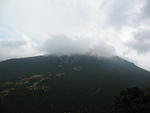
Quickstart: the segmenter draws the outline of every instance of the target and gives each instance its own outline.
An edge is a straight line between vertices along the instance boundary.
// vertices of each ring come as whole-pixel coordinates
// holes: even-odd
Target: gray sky
[[[0,0],[0,61],[16,57],[24,57],[40,55],[49,54],[67,55],[74,54],[91,54],[99,56],[110,56],[115,55],[120,56],[128,60],[145,69],[150,70],[150,4],[150,0]]]

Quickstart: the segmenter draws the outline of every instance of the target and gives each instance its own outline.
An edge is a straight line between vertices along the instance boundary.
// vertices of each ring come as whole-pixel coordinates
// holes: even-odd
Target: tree
[[[136,87],[132,88],[128,88],[120,92],[120,95],[115,98],[113,106],[113,112],[116,113],[150,113],[150,95],[147,94],[142,90]]]

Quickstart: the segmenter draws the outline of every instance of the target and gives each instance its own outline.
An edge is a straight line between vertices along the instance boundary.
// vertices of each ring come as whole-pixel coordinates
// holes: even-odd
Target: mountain
[[[150,79],[150,72],[146,71],[123,59],[119,57],[106,58],[83,55],[61,56],[57,56],[54,55],[50,56],[41,56],[26,58],[15,59],[11,59],[6,61],[0,62],[0,94],[2,105],[1,105],[6,112],[10,112],[14,113],[18,112],[27,113],[33,112],[40,113],[52,113],[68,112],[78,112],[84,110],[92,110],[92,113],[96,113],[101,111],[106,105],[110,106],[114,96],[118,95],[121,90],[125,88],[138,86],[139,87],[149,87]]]

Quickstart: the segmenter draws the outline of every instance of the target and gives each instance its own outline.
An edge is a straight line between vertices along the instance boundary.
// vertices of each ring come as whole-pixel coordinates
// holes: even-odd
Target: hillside
[[[74,55],[72,56],[42,56],[26,58],[17,59],[13,59],[1,62],[0,63],[0,95],[2,99],[2,105],[4,109],[8,112],[19,112],[26,113],[33,112],[40,113],[44,111],[45,113],[50,112],[58,112],[58,113],[67,111],[70,112],[76,112],[81,109],[86,109],[90,106],[97,111],[105,106],[110,105],[113,98],[116,95],[124,88],[137,86],[141,87],[145,87],[149,86],[150,80],[150,73],[121,58],[117,57],[109,58],[100,58],[92,56],[80,55]]]

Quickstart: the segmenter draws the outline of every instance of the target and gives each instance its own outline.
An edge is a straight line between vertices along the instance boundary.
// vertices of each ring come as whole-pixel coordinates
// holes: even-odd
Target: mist
[[[115,56],[119,56],[130,61],[143,68],[149,70],[150,68],[148,63],[150,56],[149,46],[150,42],[149,33],[150,29],[149,24],[150,26],[149,4],[149,0],[121,0],[77,0],[73,1],[63,0],[0,0],[0,61],[12,58],[25,57],[43,55],[52,54],[63,55],[80,54],[84,54],[107,57]]]
[[[85,37],[84,38],[82,37],[69,37],[65,35],[53,35],[55,36],[51,36],[51,38],[46,41],[42,46],[41,52],[42,50],[44,53],[45,54],[52,54],[61,56],[62,55],[73,55],[77,54],[84,55],[91,55],[103,57],[111,57],[115,55],[115,49],[111,46],[107,45],[103,42],[104,43],[100,42],[95,41],[97,42],[95,42],[89,38]]]

